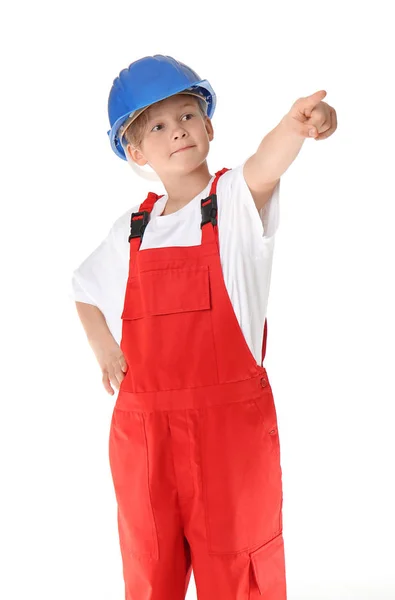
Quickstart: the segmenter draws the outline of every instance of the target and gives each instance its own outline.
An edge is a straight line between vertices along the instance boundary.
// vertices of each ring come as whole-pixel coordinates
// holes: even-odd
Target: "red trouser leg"
[[[273,399],[270,388],[266,389],[259,398],[201,409],[184,411],[182,428],[180,419],[176,430],[178,437],[185,437],[184,451],[178,462],[179,476],[184,482],[190,469],[182,507],[182,515],[186,536],[191,546],[194,577],[196,584],[198,600],[257,600],[262,597],[266,600],[286,600],[286,582],[284,542],[282,532],[282,471],[280,463],[280,448],[275,416]],[[195,492],[192,496],[186,493],[192,486]],[[189,437],[189,453],[186,441]]]
[[[125,411],[114,409],[109,438],[109,451],[110,463],[118,507],[118,527],[125,585],[125,600],[184,600],[191,574],[191,559],[189,545],[184,535],[177,495],[167,413],[144,414],[136,411]]]

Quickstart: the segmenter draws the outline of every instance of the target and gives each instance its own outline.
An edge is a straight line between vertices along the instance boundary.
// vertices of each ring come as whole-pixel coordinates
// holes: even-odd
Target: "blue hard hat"
[[[142,58],[130,64],[128,68],[123,69],[113,82],[108,101],[108,112],[111,129],[107,132],[113,151],[121,158],[126,161],[126,157],[120,139],[120,131],[124,123],[132,120],[140,114],[142,109],[146,108],[154,103],[179,93],[190,93],[202,98],[207,104],[207,115],[210,119],[214,112],[216,104],[216,94],[207,80],[203,80],[191,68],[169,56],[155,55]]]

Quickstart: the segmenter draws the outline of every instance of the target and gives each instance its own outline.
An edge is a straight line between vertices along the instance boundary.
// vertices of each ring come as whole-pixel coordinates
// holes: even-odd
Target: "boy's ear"
[[[214,137],[214,131],[212,123],[210,118],[206,116],[206,130],[208,134],[209,139],[210,143],[213,139]]]
[[[139,149],[135,147],[128,143],[127,147],[127,151],[130,157],[134,162],[140,166],[143,166],[149,163],[147,160]]]

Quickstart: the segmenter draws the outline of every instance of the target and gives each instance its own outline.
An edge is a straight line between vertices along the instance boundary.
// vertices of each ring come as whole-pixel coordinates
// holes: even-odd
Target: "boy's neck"
[[[183,177],[178,175],[176,180],[162,180],[164,186],[168,197],[165,210],[162,214],[168,214],[175,212],[183,207],[196,197],[199,193],[203,191],[208,184],[212,176],[209,171],[206,160],[199,168],[192,172],[187,174]]]

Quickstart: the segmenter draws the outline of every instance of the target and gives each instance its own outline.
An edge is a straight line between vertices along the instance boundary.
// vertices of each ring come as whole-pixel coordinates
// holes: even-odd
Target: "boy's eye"
[[[158,124],[154,126],[151,131],[154,131],[156,127],[161,127],[164,125],[162,124]],[[181,118],[188,116],[192,117],[194,115],[191,113],[190,113],[183,115],[183,117]]]

